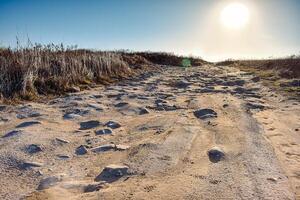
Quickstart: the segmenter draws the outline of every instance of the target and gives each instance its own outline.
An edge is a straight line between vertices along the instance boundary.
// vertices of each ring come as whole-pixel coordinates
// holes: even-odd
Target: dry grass
[[[167,53],[148,53],[118,52],[106,52],[86,50],[82,49],[66,48],[62,45],[38,45],[30,46],[25,48],[19,47],[15,49],[4,48],[0,49],[0,100],[17,99],[33,100],[43,95],[59,95],[74,90],[74,86],[79,86],[83,88],[88,85],[103,83],[108,83],[117,80],[148,70],[157,68],[158,65],[166,65],[179,66],[184,58]],[[206,62],[197,58],[190,58],[192,65],[200,65]]]
[[[161,65],[176,66],[182,66],[182,62],[185,58],[186,59],[190,60],[192,66],[200,66],[209,62],[207,62],[200,58],[194,57],[188,57],[178,56],[172,53],[160,52],[136,52],[131,54],[132,55],[136,55],[144,58],[152,63]]]
[[[240,68],[243,70],[253,72],[262,77],[262,78],[281,79],[279,78],[289,79],[293,79],[300,78],[300,57],[291,57],[287,58],[277,59],[255,60],[228,60],[216,63],[216,65],[233,66]]]
[[[237,63],[243,67],[248,67],[253,68],[259,70],[270,70],[277,74],[280,78],[285,78],[289,79],[298,78],[300,77],[300,58],[296,57],[295,58],[291,57],[291,58],[276,59],[266,60],[249,60],[237,61]]]
[[[287,93],[293,96],[300,96],[299,77],[300,79],[300,57],[294,56],[286,58],[278,59],[256,60],[229,60],[217,63],[217,65],[233,66],[239,68],[244,71],[251,72],[255,74],[261,78],[264,84],[271,88],[273,88],[278,91]]]
[[[51,45],[44,46],[38,45],[31,48],[5,49],[0,50],[0,93],[2,97],[7,98],[19,97],[27,99],[31,99],[40,94],[60,94],[68,91],[70,87],[81,84],[88,84],[92,82],[96,83],[100,83],[112,78],[118,78],[127,76],[133,73],[128,64],[122,58],[120,54],[112,52],[97,52],[86,50],[79,50],[65,49],[63,46]]]

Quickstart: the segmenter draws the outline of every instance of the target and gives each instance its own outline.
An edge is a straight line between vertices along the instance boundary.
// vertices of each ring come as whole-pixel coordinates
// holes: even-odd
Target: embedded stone
[[[128,171],[129,167],[125,165],[119,165],[113,164],[105,167],[102,171],[95,179],[95,181],[105,181],[109,183],[116,181],[122,177],[128,174]]]
[[[116,146],[115,144],[105,144],[107,145],[102,145],[94,148],[90,150],[95,153],[109,151],[109,150],[113,150],[117,147]]]
[[[203,120],[206,119],[211,118],[215,118],[217,117],[217,113],[214,110],[210,109],[202,109],[194,111],[194,115],[198,118]]]
[[[101,125],[101,123],[99,121],[95,120],[91,120],[89,121],[81,122],[80,125],[80,130],[86,130],[90,129],[95,128]]]
[[[35,144],[31,144],[27,146],[26,151],[31,154],[36,153],[42,151],[42,149],[41,145]]]
[[[116,129],[121,127],[121,126],[118,122],[110,121],[105,124],[105,125],[110,128],[112,129]]]
[[[115,148],[115,149],[119,151],[123,151],[128,149],[131,147],[127,145],[123,145],[119,144],[120,145],[116,145]]]
[[[223,150],[221,148],[217,147],[215,147],[211,148],[208,152],[208,156],[210,161],[214,163],[216,163],[224,159],[225,159],[225,154]]]
[[[98,135],[107,135],[112,134],[112,130],[110,129],[103,129],[95,131],[95,134]]]
[[[20,130],[14,130],[12,131],[11,131],[7,133],[3,136],[2,137],[2,138],[6,138],[16,136],[22,134],[22,131]]]
[[[15,127],[18,128],[23,128],[35,125],[41,124],[41,122],[37,121],[30,121],[28,122],[24,122],[20,124],[17,126]]]
[[[75,151],[76,154],[79,155],[83,155],[87,153],[88,151],[85,146],[81,145],[82,146],[77,147]]]
[[[37,189],[38,190],[43,190],[47,189],[56,185],[60,182],[62,181],[62,175],[54,175],[56,176],[51,176],[43,179],[41,180]]]
[[[21,167],[23,169],[28,169],[34,167],[42,167],[43,165],[43,163],[35,162],[26,161],[24,162],[23,163]]]

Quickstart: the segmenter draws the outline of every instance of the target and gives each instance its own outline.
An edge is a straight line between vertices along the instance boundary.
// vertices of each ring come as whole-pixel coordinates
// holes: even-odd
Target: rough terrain
[[[28,103],[16,106],[0,105],[0,199],[115,199],[206,199],[210,200],[229,199],[260,199],[281,200],[300,199],[300,112],[299,99],[294,99],[277,94],[270,89],[261,85],[252,74],[243,72],[231,67],[207,65],[199,67],[192,67],[185,70],[178,67],[165,67],[160,71],[146,73],[138,77],[105,87],[99,87],[52,100],[46,103]]]

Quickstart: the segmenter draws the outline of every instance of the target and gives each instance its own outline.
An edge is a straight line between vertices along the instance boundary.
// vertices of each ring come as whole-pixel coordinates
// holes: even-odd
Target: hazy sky
[[[209,60],[220,60],[226,58],[237,58],[244,57],[253,58],[258,57],[281,56],[300,53],[300,0],[0,0],[0,46],[15,46],[17,37],[24,42],[28,36],[32,42],[75,44],[83,48],[94,48],[106,50],[126,49],[135,50],[167,51],[179,54],[201,56]],[[220,15],[223,9],[233,2],[241,2],[249,11],[249,19],[247,24],[242,28],[236,30],[228,29],[221,24]]]

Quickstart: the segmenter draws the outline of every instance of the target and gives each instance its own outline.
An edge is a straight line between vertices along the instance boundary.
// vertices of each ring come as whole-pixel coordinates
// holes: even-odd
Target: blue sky
[[[256,58],[274,56],[282,56],[300,53],[300,0],[294,0],[0,0],[0,46],[14,46],[16,42],[16,35],[24,44],[28,36],[32,42],[45,43],[63,43],[67,45],[76,44],[80,47],[107,50],[125,49],[138,50],[165,51],[188,55],[192,54],[212,60],[219,60],[227,58]],[[219,15],[224,6],[236,1],[244,3],[249,9],[250,15],[250,22],[244,29],[232,31],[225,30],[220,23]]]

